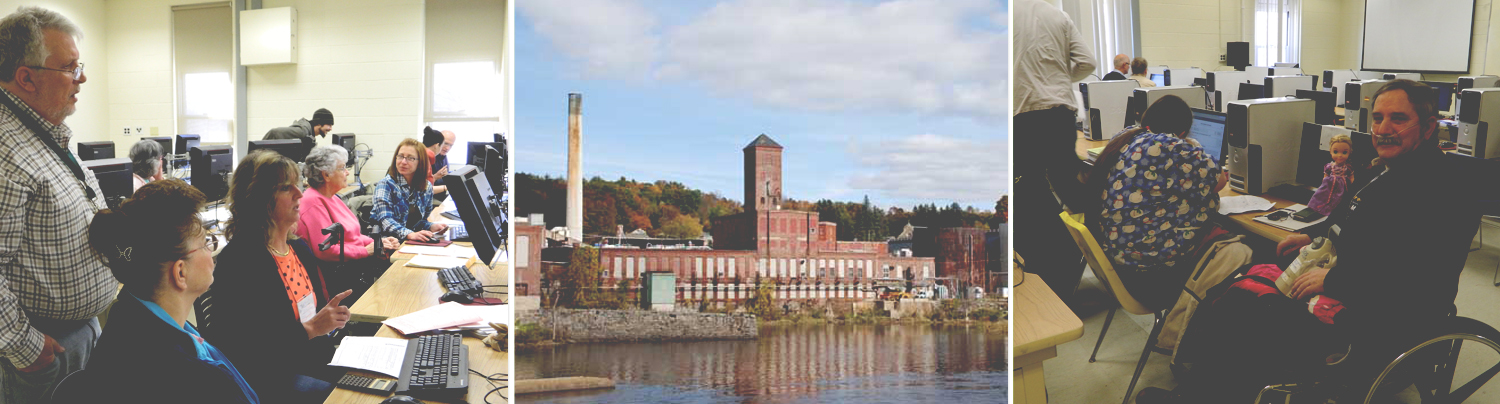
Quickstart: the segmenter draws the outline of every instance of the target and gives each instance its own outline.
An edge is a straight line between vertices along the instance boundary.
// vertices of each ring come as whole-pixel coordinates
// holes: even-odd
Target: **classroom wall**
[[[172,6],[202,3],[202,0],[137,0],[133,1],[112,1],[107,3],[106,29],[102,37],[108,44],[109,69],[100,71],[110,78],[107,127],[108,139],[117,143],[117,156],[124,156],[118,151],[126,150],[143,136],[151,137],[150,128],[156,127],[158,136],[175,136],[174,95],[172,47]],[[142,127],[146,133],[125,135],[121,130],[126,127]]]
[[[1139,0],[1142,55],[1150,65],[1165,65],[1173,67],[1198,67],[1208,71],[1228,69],[1219,59],[1219,55],[1224,54],[1225,42],[1240,40],[1242,25],[1239,21],[1241,14],[1239,4],[1241,0]]]
[[[36,5],[58,12],[67,17],[83,31],[83,36],[77,43],[82,61],[86,66],[85,75],[89,80],[82,85],[78,95],[77,112],[64,121],[74,132],[73,142],[108,140],[107,123],[110,78],[105,74],[110,66],[107,56],[108,43],[106,39],[105,4],[104,0],[46,0],[42,1],[0,1],[0,16],[11,14],[21,5]]]

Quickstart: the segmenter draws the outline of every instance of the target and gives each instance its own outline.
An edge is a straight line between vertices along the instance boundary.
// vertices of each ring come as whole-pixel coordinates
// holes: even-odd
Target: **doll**
[[[1326,216],[1337,206],[1348,186],[1353,180],[1353,167],[1347,162],[1352,151],[1352,139],[1347,135],[1334,135],[1329,142],[1329,151],[1333,161],[1324,166],[1324,177],[1321,184],[1314,193],[1307,206],[1322,215]]]

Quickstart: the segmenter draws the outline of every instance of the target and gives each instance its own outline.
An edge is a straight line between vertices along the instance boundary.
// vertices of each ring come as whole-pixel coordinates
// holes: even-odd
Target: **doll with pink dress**
[[[1353,168],[1348,162],[1352,148],[1352,139],[1346,135],[1334,135],[1329,142],[1329,150],[1332,161],[1324,166],[1324,177],[1321,185],[1317,188],[1308,204],[1308,208],[1326,217],[1339,203],[1348,186],[1353,180]]]

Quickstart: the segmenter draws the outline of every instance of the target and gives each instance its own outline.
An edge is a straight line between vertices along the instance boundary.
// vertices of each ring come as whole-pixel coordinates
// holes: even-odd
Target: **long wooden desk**
[[[389,318],[406,314],[440,304],[439,298],[447,291],[437,283],[436,270],[410,267],[404,265],[414,254],[392,254],[392,265],[351,308],[351,321],[376,322]],[[509,373],[509,358],[507,353],[497,352],[487,347],[478,339],[466,336],[462,342],[469,348],[470,368],[486,375],[498,373]],[[471,258],[467,263],[469,269],[483,285],[509,284],[509,263],[498,263],[488,267],[475,258]],[[336,388],[324,403],[378,403],[388,397]],[[470,403],[484,403],[486,394],[492,389],[490,382],[480,376],[469,373],[469,389],[466,401]],[[376,337],[405,338],[389,327],[382,326]],[[510,388],[505,388],[490,397],[490,403],[505,402],[498,395],[511,397]],[[370,377],[390,379],[392,377],[360,371],[351,371],[351,373]],[[486,297],[500,297],[509,302],[509,295],[486,295]],[[433,400],[422,400],[426,402],[442,402]]]
[[[1015,289],[1013,332],[1014,340],[1013,381],[1011,385],[1016,399],[1021,404],[1046,403],[1046,394],[1042,362],[1056,356],[1056,346],[1080,338],[1083,333],[1083,322],[1072,312],[1038,275],[1022,273],[1024,281]]]

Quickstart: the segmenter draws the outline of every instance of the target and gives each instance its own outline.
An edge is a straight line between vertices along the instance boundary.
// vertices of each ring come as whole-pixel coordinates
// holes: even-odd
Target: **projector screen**
[[[1397,72],[1467,73],[1469,68],[1475,0],[1366,0],[1363,33],[1362,70]]]

